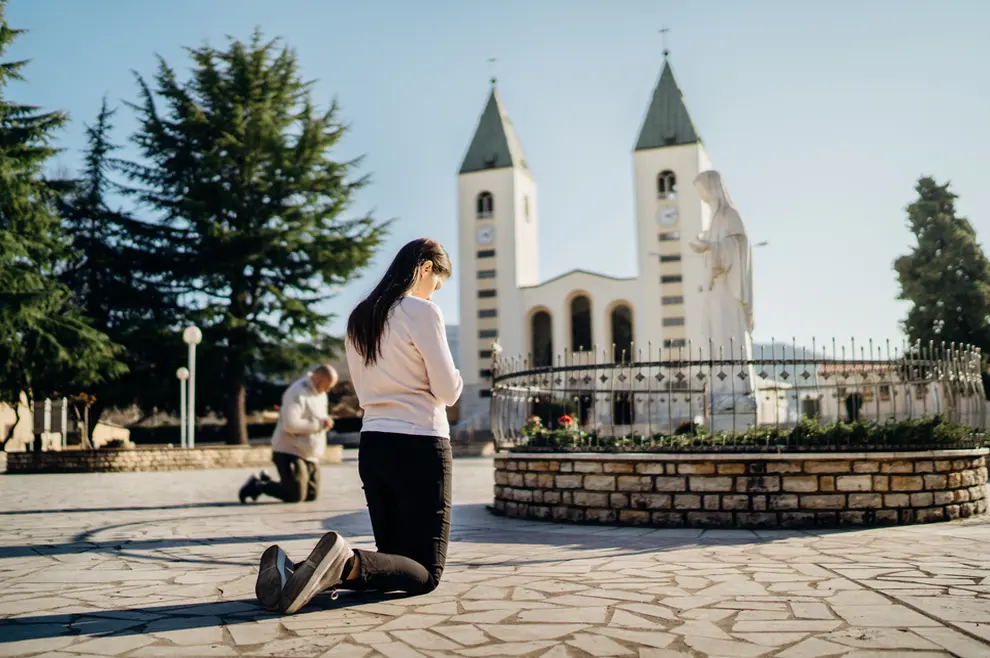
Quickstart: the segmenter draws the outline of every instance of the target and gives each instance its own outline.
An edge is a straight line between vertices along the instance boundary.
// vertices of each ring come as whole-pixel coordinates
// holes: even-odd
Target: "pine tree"
[[[67,116],[59,112],[44,112],[35,107],[19,104],[9,99],[6,88],[10,81],[22,79],[26,61],[0,62],[0,401],[18,408],[22,397],[29,401],[117,375],[121,369],[113,357],[120,349],[92,326],[72,303],[70,291],[57,280],[56,269],[70,254],[70,244],[60,229],[56,203],[61,187],[45,178],[44,166],[57,151],[52,144],[53,133],[65,123]],[[6,0],[0,0],[0,57],[23,31],[11,28],[5,19]],[[5,445],[14,432],[13,425],[0,440]]]
[[[119,188],[113,180],[115,169],[114,154],[119,148],[112,140],[114,110],[104,100],[95,122],[86,127],[87,142],[81,178],[67,182],[71,190],[62,196],[60,206],[63,227],[72,240],[74,253],[60,270],[60,279],[72,291],[74,300],[96,327],[125,349],[118,358],[128,369],[127,375],[93,384],[86,390],[95,400],[90,411],[90,430],[94,429],[103,411],[110,408],[126,408],[136,403],[142,410],[177,410],[178,401],[173,373],[185,356],[176,338],[179,325],[177,299],[160,284],[167,270],[159,255],[160,247],[174,237],[168,230],[136,219],[122,210],[110,208],[108,197]],[[175,349],[162,349],[170,342],[175,343]]]
[[[188,50],[193,62],[191,77],[183,82],[162,58],[152,84],[139,77],[141,99],[136,105],[141,127],[133,138],[144,158],[126,167],[135,197],[158,213],[161,225],[181,236],[163,247],[161,254],[171,263],[168,293],[186,295],[188,318],[204,329],[196,397],[221,393],[231,444],[247,441],[245,402],[248,381],[292,374],[328,356],[337,343],[327,332],[328,317],[315,308],[367,264],[387,229],[370,216],[348,217],[354,195],[369,179],[354,176],[358,162],[337,160],[333,152],[346,131],[335,103],[320,112],[311,97],[311,84],[301,79],[295,53],[276,39],[265,43],[257,30],[248,44],[233,39],[224,51],[207,46]]]
[[[977,241],[975,232],[968,220],[956,215],[955,204],[956,195],[949,190],[949,184],[939,185],[932,177],[922,177],[916,187],[918,199],[907,207],[909,228],[916,239],[916,245],[911,253],[898,258],[894,264],[901,288],[899,298],[913,303],[902,325],[911,341],[921,341],[922,345],[947,343],[966,344],[978,347],[987,355],[990,344],[990,264]]]

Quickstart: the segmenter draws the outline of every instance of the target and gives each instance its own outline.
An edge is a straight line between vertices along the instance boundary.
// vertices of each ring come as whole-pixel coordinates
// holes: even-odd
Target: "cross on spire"
[[[491,71],[491,76],[490,80],[493,87],[496,85],[497,79],[495,72],[495,65],[497,61],[497,57],[490,57],[488,61]]]
[[[667,44],[667,33],[669,33],[670,29],[663,26],[659,31],[661,35],[663,48],[663,55],[666,60],[669,54],[669,50]]]

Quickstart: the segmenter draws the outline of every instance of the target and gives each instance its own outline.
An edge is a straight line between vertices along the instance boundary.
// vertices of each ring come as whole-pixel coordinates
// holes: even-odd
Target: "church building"
[[[458,242],[457,267],[460,284],[459,366],[465,383],[459,418],[476,426],[487,427],[493,343],[498,342],[505,355],[526,355],[532,367],[547,366],[566,356],[568,362],[618,361],[652,343],[655,360],[659,348],[678,349],[701,336],[703,257],[694,253],[687,243],[708,227],[709,212],[692,183],[698,174],[712,166],[689,114],[667,58],[652,96],[633,151],[638,276],[622,279],[578,268],[544,282],[539,279],[539,221],[538,188],[521,143],[494,84],[458,174]]]

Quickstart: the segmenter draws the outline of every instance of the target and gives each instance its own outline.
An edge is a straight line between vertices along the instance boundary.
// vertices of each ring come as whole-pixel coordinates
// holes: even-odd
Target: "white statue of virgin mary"
[[[704,302],[705,312],[703,330],[705,337],[711,340],[712,358],[719,359],[720,351],[723,359],[735,361],[752,358],[751,334],[753,329],[752,249],[742,220],[728,194],[720,174],[712,169],[699,174],[694,182],[703,202],[710,206],[712,213],[708,230],[701,233],[690,245],[694,252],[705,255]],[[728,393],[730,386],[735,394],[745,394],[752,391],[752,368],[748,368],[746,380],[734,377],[735,382],[713,380],[710,385],[726,391],[712,391]]]

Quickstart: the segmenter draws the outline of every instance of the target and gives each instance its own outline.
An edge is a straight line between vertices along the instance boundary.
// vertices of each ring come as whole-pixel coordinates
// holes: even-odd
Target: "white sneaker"
[[[344,538],[335,532],[328,532],[322,537],[306,560],[298,564],[282,589],[280,607],[285,614],[294,614],[317,594],[330,588],[335,597],[336,587],[343,581],[345,565],[354,553]]]

